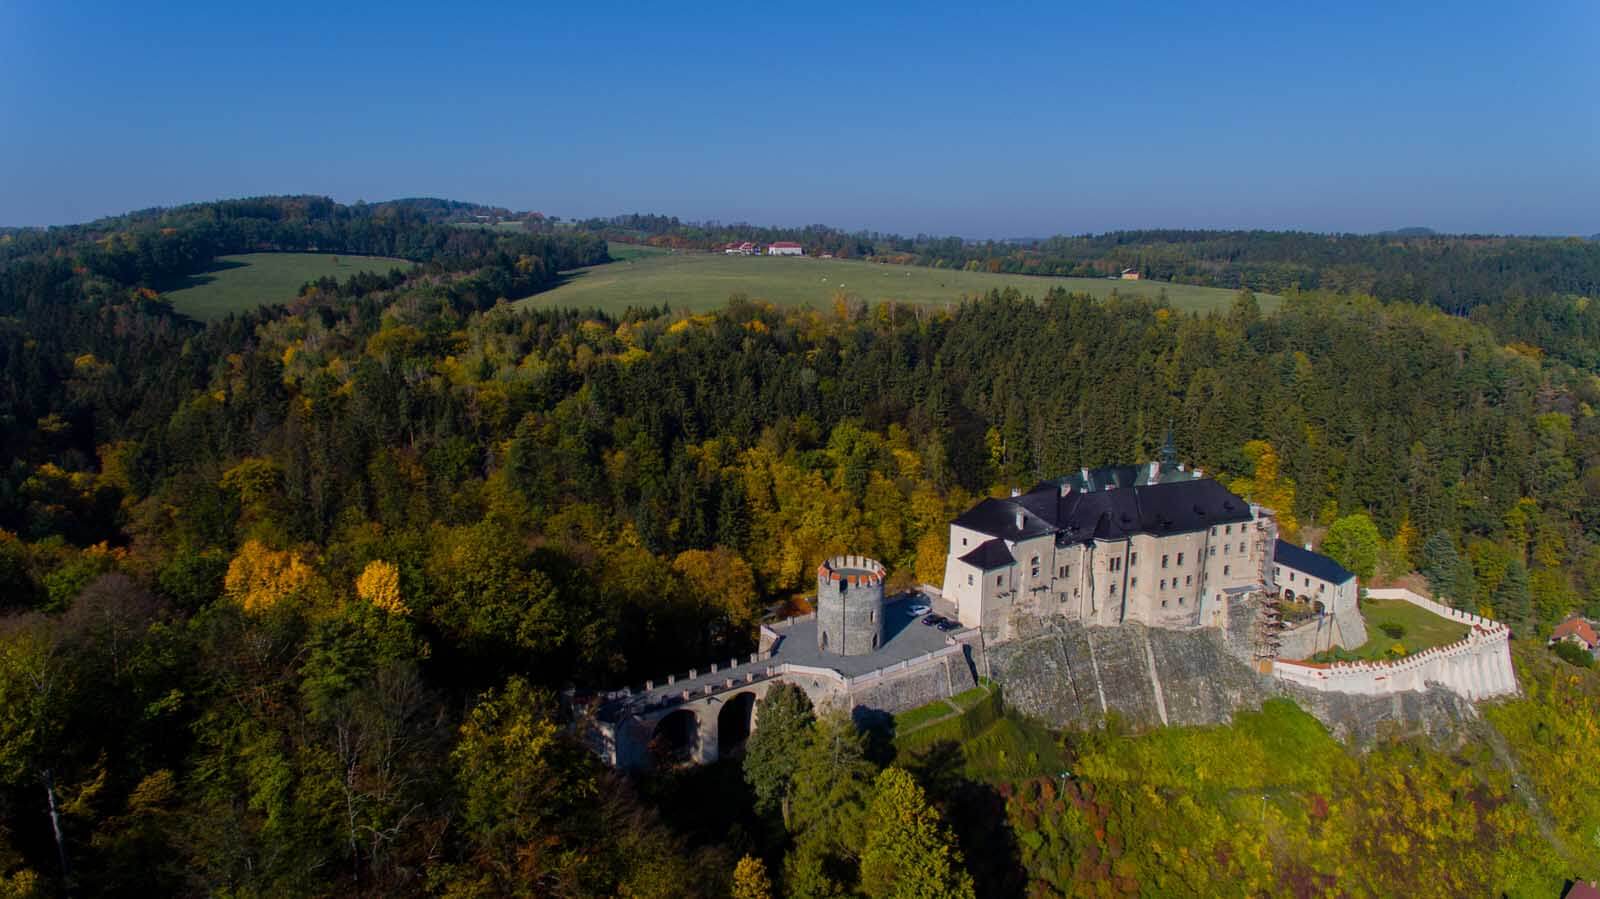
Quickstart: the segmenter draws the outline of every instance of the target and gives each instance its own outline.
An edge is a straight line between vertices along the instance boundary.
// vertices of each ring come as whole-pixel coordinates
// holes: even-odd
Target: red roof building
[[[1550,642],[1553,643],[1564,640],[1581,644],[1586,649],[1593,649],[1600,644],[1600,637],[1588,621],[1580,617],[1574,617],[1566,620],[1556,627],[1552,633]]]

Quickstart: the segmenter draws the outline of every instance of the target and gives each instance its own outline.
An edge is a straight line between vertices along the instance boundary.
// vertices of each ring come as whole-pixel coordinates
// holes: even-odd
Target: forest
[[[508,234],[449,226],[457,210],[431,202],[347,206],[295,196],[203,204],[0,238],[0,895],[826,896],[1207,894],[1386,895],[1445,884],[1458,893],[1550,894],[1568,877],[1600,875],[1599,674],[1546,653],[1541,637],[1570,612],[1600,613],[1600,322],[1590,322],[1594,259],[1575,249],[1571,284],[1529,249],[1526,277],[1471,275],[1488,256],[1442,268],[1482,299],[1466,318],[1434,296],[1333,281],[1336,263],[1305,250],[1318,275],[1268,316],[1245,290],[1225,314],[1185,315],[1152,302],[996,293],[944,311],[837,301],[831,310],[779,308],[735,296],[717,312],[522,310],[504,304],[609,256],[595,228]],[[1444,600],[1512,623],[1525,695],[1487,710],[1482,732],[1457,745],[1395,739],[1361,749],[1341,746],[1293,704],[1274,703],[1225,727],[1128,734],[1113,720],[1097,731],[1051,735],[1076,778],[1015,764],[1003,778],[973,776],[950,743],[899,756],[847,719],[775,690],[744,760],[632,779],[604,769],[569,733],[567,691],[611,688],[752,648],[756,622],[803,593],[819,559],[846,550],[881,558],[901,583],[940,580],[948,520],[979,497],[1077,467],[1151,459],[1170,430],[1181,456],[1277,511],[1291,537],[1370,532],[1370,576],[1421,575]],[[295,302],[202,325],[174,313],[156,291],[222,253],[313,248],[411,259],[411,271],[308,284]]]

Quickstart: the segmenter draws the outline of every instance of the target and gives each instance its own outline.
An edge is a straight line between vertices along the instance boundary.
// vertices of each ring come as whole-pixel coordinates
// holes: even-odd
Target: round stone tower
[[[818,568],[817,617],[817,641],[820,652],[847,655],[864,655],[877,649],[882,644],[884,625],[884,590],[885,568],[878,562],[863,556],[841,555],[827,560]]]

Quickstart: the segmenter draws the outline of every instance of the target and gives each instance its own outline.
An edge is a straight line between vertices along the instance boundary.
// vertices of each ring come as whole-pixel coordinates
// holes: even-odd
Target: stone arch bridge
[[[681,675],[594,697],[585,726],[585,739],[605,761],[618,768],[636,769],[684,763],[707,764],[740,750],[759,725],[756,705],[776,683],[792,683],[804,690],[816,707],[841,706],[856,715],[877,712],[896,713],[976,687],[982,662],[982,642],[976,629],[948,633],[921,626],[903,627],[883,648],[867,656],[844,657],[816,652],[815,621],[808,616],[763,628],[762,652]]]

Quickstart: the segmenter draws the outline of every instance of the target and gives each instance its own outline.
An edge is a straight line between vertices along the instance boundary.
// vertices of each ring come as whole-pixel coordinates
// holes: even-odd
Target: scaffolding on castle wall
[[[1264,591],[1259,612],[1256,617],[1253,651],[1254,658],[1258,662],[1275,660],[1281,648],[1280,632],[1285,626],[1280,605],[1280,599],[1273,591]]]

